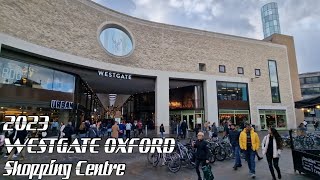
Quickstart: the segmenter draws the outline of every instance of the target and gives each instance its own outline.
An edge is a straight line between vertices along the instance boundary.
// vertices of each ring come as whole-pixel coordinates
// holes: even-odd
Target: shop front
[[[0,73],[1,71],[0,80],[0,121],[5,121],[5,115],[46,115],[50,116],[51,121],[55,119],[61,122],[67,122],[73,115],[74,105],[75,77],[73,75],[41,66],[28,63],[3,57],[0,57]]]
[[[177,125],[181,124],[182,121],[186,121],[188,126],[188,130],[193,130],[196,126],[200,125],[202,127],[205,122],[204,116],[203,97],[203,93],[202,86],[200,85],[196,86],[192,85],[194,86],[189,86],[177,88],[170,89],[169,93],[170,101],[169,105],[170,113],[170,125],[171,129],[176,129]]]
[[[261,130],[268,130],[269,127],[273,127],[280,130],[286,130],[287,128],[287,119],[286,110],[266,110],[260,109],[259,112],[260,120]]]
[[[221,124],[228,121],[235,124],[240,126],[243,122],[251,122],[250,119],[249,103],[248,88],[247,83],[227,82],[217,82],[217,96],[219,112],[219,125],[223,125]]]

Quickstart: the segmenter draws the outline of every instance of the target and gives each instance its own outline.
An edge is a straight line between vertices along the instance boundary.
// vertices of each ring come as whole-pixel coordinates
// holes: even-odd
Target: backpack
[[[214,178],[211,168],[211,165],[207,164],[207,165],[202,166],[202,170],[204,175],[204,180],[213,180]]]

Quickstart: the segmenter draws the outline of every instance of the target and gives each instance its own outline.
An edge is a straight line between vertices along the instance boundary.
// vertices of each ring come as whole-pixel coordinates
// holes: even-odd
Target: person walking
[[[65,133],[63,131],[65,127],[65,124],[62,122],[61,121],[60,128],[59,139],[64,137],[65,135]]]
[[[119,137],[119,133],[120,129],[119,128],[118,123],[116,120],[114,124],[112,127],[112,133],[111,134],[112,138],[118,138]]]
[[[141,121],[139,121],[137,125],[138,129],[138,131],[139,137],[142,133],[143,135],[143,125]]]
[[[200,164],[203,166],[209,163],[209,151],[207,146],[207,142],[204,139],[204,134],[203,132],[199,132],[197,135],[197,140],[194,144],[194,142],[192,142],[192,146],[195,148],[196,148],[195,158],[196,158],[195,162],[196,166],[196,172],[198,176],[198,180],[202,180],[199,168]]]
[[[124,123],[126,122],[122,121],[122,123],[120,120],[119,129],[120,129],[119,134],[119,138],[124,138],[125,137],[126,125]]]
[[[131,138],[131,133],[132,125],[129,121],[127,124],[126,122],[126,138],[130,138],[129,139]]]
[[[185,119],[181,124],[182,138],[183,139],[187,138],[186,137],[186,132],[188,127]]]
[[[241,159],[240,154],[240,149],[239,142],[240,132],[237,130],[236,129],[234,124],[231,124],[231,127],[229,132],[229,136],[230,142],[232,146],[233,151],[235,156],[235,163],[233,168],[235,169],[233,170],[237,170],[238,167],[242,167]]]
[[[240,144],[240,148],[245,152],[248,165],[249,171],[250,174],[253,179],[256,177],[255,172],[255,152],[259,149],[260,145],[260,140],[258,135],[253,129],[249,123],[248,124],[247,122],[246,127],[240,134],[239,142]]]
[[[78,131],[79,139],[80,144],[82,145],[82,140],[81,139],[86,137],[87,135],[87,129],[84,121],[82,121],[80,126],[79,127]]]
[[[161,138],[164,138],[164,131],[165,133],[164,125],[162,123],[160,126],[160,132]]]
[[[282,139],[281,137],[275,128],[269,128],[268,133],[269,134],[265,136],[262,142],[262,151],[263,155],[266,155],[269,167],[273,180],[276,180],[276,177],[274,172],[274,168],[276,169],[278,175],[278,179],[280,179],[282,178],[280,169],[278,164],[279,162],[279,158],[283,147],[282,143]]]
[[[65,128],[63,129],[64,135],[65,133],[64,137],[68,139],[68,146],[70,146],[72,141],[72,136],[74,133],[74,129],[72,125],[72,122],[69,122]]]
[[[132,128],[133,133],[133,137],[136,138],[138,133],[138,128],[137,121],[134,121]]]
[[[214,138],[218,137],[218,130],[215,122],[213,122],[212,127],[212,137],[210,138]]]
[[[201,129],[199,124],[198,123],[195,127],[194,131],[195,133],[196,138],[200,130]]]
[[[59,124],[57,120],[55,119],[52,124],[51,127],[52,134],[53,136],[57,136],[58,134]]]

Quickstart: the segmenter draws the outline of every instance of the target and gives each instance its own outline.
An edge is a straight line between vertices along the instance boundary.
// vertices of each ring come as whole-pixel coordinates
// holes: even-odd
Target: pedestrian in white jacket
[[[273,167],[273,165],[276,170],[278,175],[278,179],[281,179],[281,174],[279,166],[279,160],[282,148],[282,139],[281,137],[275,128],[269,128],[268,132],[269,134],[265,136],[262,142],[262,151],[263,155],[266,155],[270,171],[273,178],[273,180],[276,180],[276,178]]]

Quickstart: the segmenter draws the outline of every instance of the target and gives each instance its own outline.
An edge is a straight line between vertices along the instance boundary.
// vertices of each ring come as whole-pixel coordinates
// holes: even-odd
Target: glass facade
[[[129,54],[133,49],[133,44],[131,39],[127,33],[117,28],[107,28],[103,30],[100,35],[100,41],[102,45],[107,51],[113,55],[118,56],[125,56]]]
[[[286,129],[287,127],[287,122],[286,111],[284,110],[259,110],[260,120],[261,130],[266,130],[270,127],[274,127],[278,129]]]
[[[50,90],[64,92],[69,93],[73,93],[75,89],[75,76],[65,73],[47,68],[17,61],[7,59],[0,57],[0,70],[1,74],[0,79],[0,84],[10,84],[18,86],[25,86],[33,88]]]
[[[249,101],[247,84],[245,83],[227,82],[217,82],[217,94],[219,113],[219,122],[220,124],[225,121],[229,121],[229,120],[233,123],[240,125],[243,121],[248,122],[250,122]]]
[[[170,110],[186,110],[199,109],[203,109],[204,107],[203,94],[203,90],[202,86],[186,86],[188,87],[184,87],[172,89],[169,90],[169,99],[170,101],[169,106]]]
[[[279,16],[277,3],[273,2],[265,5],[261,8],[261,15],[263,27],[264,35],[265,38],[277,33],[277,34],[281,34],[281,32],[279,20]]]
[[[302,95],[318,95],[319,94],[320,96],[320,87],[312,87],[308,88],[301,88],[301,91]]]
[[[280,97],[279,83],[278,80],[277,65],[276,61],[272,60],[270,60],[268,61],[269,69],[269,73],[271,89],[272,101],[274,103],[279,103],[281,102]]]
[[[310,77],[300,78],[300,84],[313,84],[320,83],[320,76],[313,76],[315,77]]]
[[[248,101],[248,95],[247,84],[243,83],[225,82],[217,82],[217,88],[218,96],[218,100],[235,100],[244,101]]]

